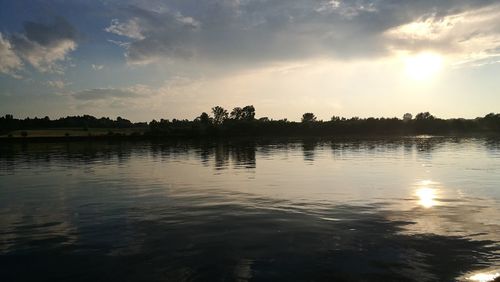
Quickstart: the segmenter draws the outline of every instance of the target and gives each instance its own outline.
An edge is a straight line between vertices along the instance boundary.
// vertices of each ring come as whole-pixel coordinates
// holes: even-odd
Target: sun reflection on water
[[[466,280],[472,281],[481,282],[487,282],[494,281],[495,279],[500,277],[500,273],[496,272],[497,273],[478,273],[471,276]]]
[[[437,189],[428,187],[436,183],[429,180],[424,180],[419,183],[419,187],[416,191],[416,195],[418,198],[418,204],[423,207],[426,208],[430,208],[436,205],[437,205],[436,197],[437,191]]]
[[[419,188],[416,192],[417,195],[419,199],[419,205],[423,206],[425,208],[430,208],[436,205],[436,201],[435,200],[436,194],[434,189],[429,188],[425,187],[426,188]]]

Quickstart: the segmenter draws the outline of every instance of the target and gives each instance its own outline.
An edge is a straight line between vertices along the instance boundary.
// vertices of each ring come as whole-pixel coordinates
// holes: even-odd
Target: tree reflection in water
[[[490,171],[498,167],[498,161],[477,153],[484,149],[493,157],[498,151],[498,144],[491,140],[449,140],[445,138],[407,138],[385,140],[237,140],[212,142],[176,141],[152,143],[69,143],[8,145],[0,147],[0,174],[2,181],[0,204],[0,277],[6,281],[100,281],[104,280],[129,281],[373,281],[489,281],[496,279],[499,267],[498,204],[492,184],[497,183],[498,177]],[[249,172],[255,175],[251,180],[245,176]],[[466,160],[453,159],[458,154]]]

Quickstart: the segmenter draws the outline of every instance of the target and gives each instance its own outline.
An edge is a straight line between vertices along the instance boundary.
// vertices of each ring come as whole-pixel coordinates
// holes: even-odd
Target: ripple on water
[[[497,279],[499,266],[500,218],[500,173],[499,142],[494,140],[428,137],[371,140],[241,141],[210,143],[169,142],[161,143],[89,143],[8,145],[0,147],[0,249],[1,277],[28,281],[34,277],[49,280],[73,279],[94,280],[102,278],[103,273],[116,273],[112,280],[189,281],[231,280],[404,281],[490,281]],[[21,264],[26,271],[18,271]]]

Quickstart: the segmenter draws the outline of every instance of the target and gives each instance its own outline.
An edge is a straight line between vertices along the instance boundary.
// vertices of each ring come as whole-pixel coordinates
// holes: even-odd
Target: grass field
[[[58,128],[56,129],[47,129],[25,130],[19,130],[13,131],[7,134],[0,135],[0,138],[8,138],[9,136],[16,137],[23,137],[23,132],[27,133],[26,134],[25,138],[36,137],[55,137],[74,136],[78,137],[89,136],[98,136],[107,135],[110,133],[124,135],[130,135],[136,133],[143,133],[148,129],[144,128],[126,128],[122,129],[112,128],[90,128],[87,130],[80,128]]]

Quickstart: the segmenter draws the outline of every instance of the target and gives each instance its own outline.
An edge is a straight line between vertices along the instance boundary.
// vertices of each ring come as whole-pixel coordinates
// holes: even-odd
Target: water
[[[0,281],[461,281],[492,281],[500,271],[500,140],[488,138],[460,138],[417,137],[397,139],[336,140],[244,140],[220,142],[96,143],[0,144]]]

